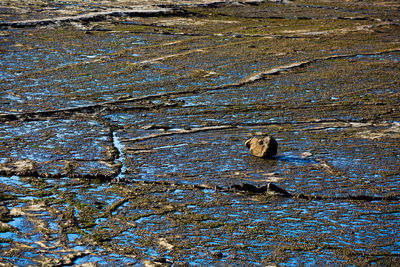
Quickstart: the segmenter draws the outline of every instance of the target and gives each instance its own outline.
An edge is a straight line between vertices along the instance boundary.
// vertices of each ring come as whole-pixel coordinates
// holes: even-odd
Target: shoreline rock
[[[277,153],[278,144],[277,143],[275,139],[271,136],[266,135],[268,136],[260,137],[253,137],[249,139],[245,142],[245,146],[250,149],[250,154],[257,157],[264,158],[270,158],[274,157]]]
[[[250,184],[244,183],[242,184],[232,185],[230,188],[237,191],[242,191],[250,193],[260,194],[277,195],[284,197],[293,197],[293,195],[288,192],[284,189],[272,183],[268,183],[265,185],[261,186],[257,186]]]

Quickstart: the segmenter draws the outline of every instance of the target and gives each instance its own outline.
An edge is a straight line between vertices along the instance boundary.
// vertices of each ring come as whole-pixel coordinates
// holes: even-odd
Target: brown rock
[[[276,140],[271,136],[266,136],[264,137],[253,137],[245,142],[246,147],[250,148],[250,153],[254,156],[264,158],[270,158],[276,155],[278,146]]]

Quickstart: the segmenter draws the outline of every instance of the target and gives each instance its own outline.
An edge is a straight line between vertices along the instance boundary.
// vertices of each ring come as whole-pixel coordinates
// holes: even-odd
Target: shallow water
[[[0,27],[0,261],[5,264],[26,265],[80,265],[90,263],[101,265],[211,265],[292,266],[296,265],[395,266],[399,264],[399,126],[399,34],[397,4],[383,1],[384,6],[352,1],[328,3],[316,1],[300,1],[291,4],[276,3],[197,5],[192,1],[174,1],[175,7],[186,9],[186,14],[176,9],[174,15],[112,16],[54,24],[23,27]],[[0,22],[39,19],[81,14],[143,3],[118,1],[53,2],[43,6],[25,1],[10,1],[10,5],[0,10]],[[251,136],[266,134],[274,136],[279,144],[278,155],[269,160],[252,157],[243,143]],[[233,187],[244,183],[261,187],[271,182],[285,189],[292,197],[237,190]],[[12,7],[29,8],[30,13],[22,13]],[[289,64],[308,62],[296,68]]]

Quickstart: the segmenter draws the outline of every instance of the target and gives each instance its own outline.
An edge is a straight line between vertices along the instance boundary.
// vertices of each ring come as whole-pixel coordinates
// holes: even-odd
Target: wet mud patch
[[[227,174],[240,173],[244,172],[249,173],[258,171],[258,169],[251,170],[248,168],[250,163],[257,166],[257,159],[248,158],[248,153],[244,147],[244,140],[249,136],[244,129],[233,127],[233,129],[221,130],[217,129],[204,132],[183,134],[178,132],[174,135],[144,140],[126,139],[124,153],[125,154],[126,166],[132,166],[134,173],[128,175],[140,180],[176,179],[194,184],[210,183],[216,185],[223,185],[240,183],[242,178],[238,175],[231,177]],[[258,161],[259,169],[265,169],[270,173],[277,169],[272,167],[278,163],[271,161],[270,163],[263,161]],[[156,160],[160,158],[164,160]],[[267,166],[270,166],[269,171]]]
[[[11,220],[1,232],[3,256],[4,262],[12,262],[18,254],[19,262],[25,261],[33,264],[43,262],[42,253],[46,253],[46,262],[66,264],[79,264],[87,262],[108,263],[127,263],[138,264],[164,262],[171,264],[233,264],[249,262],[268,264],[278,261],[289,264],[295,259],[301,260],[307,255],[307,261],[323,263],[379,263],[390,262],[396,250],[396,221],[397,203],[385,200],[386,210],[380,210],[381,202],[313,200],[291,199],[230,191],[172,183],[137,182],[104,186],[93,181],[66,179],[56,180],[42,179],[40,185],[23,180],[18,183],[24,184],[22,194],[31,197],[17,202],[6,202]],[[38,198],[33,195],[40,188],[46,188],[50,195]],[[371,236],[382,241],[378,247],[370,242]],[[387,222],[384,226],[375,222],[371,228],[371,222],[379,219]],[[39,228],[41,222],[44,228]]]
[[[119,170],[114,161],[117,156],[118,152],[113,144],[112,134],[110,130],[97,122],[88,120],[83,121],[71,120],[59,120],[14,122],[2,125],[0,132],[2,141],[1,162],[1,173],[4,175],[17,175],[26,176],[37,175],[43,177],[81,176],[106,177],[112,178]]]

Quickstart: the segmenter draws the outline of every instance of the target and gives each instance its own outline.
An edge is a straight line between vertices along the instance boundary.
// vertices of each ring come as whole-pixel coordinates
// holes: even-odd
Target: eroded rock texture
[[[1,0],[0,5],[0,265],[9,266],[290,266],[299,264],[320,266],[400,266],[399,221],[400,171],[399,167],[400,103],[400,2],[391,0],[303,0],[281,1],[245,0],[241,1],[103,0]],[[250,155],[242,141],[264,133],[279,138],[279,155],[269,139],[253,138],[247,143],[257,157]],[[273,156],[274,160],[259,158]]]
[[[275,139],[271,136],[266,136],[264,137],[253,137],[245,142],[245,146],[249,149],[250,153],[254,156],[264,158],[271,158],[277,154],[278,145]]]

